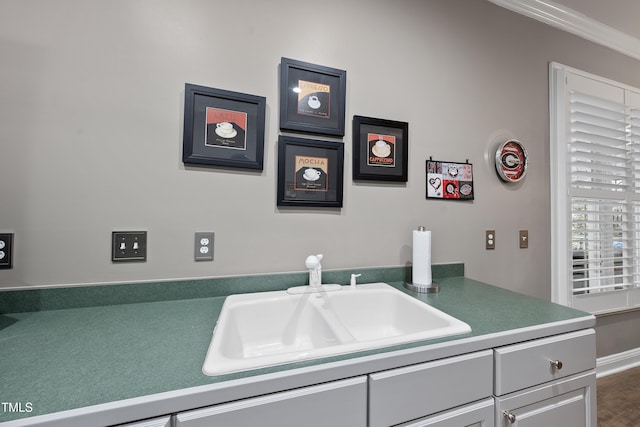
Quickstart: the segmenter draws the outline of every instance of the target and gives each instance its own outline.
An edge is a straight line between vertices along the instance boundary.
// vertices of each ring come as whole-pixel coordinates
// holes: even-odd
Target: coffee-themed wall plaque
[[[278,143],[278,173],[277,206],[286,206],[342,207],[343,199],[344,144],[327,141],[314,140],[284,136],[280,136]]]
[[[473,165],[467,162],[462,163],[439,161],[435,161],[431,159],[426,161],[426,197],[436,199],[459,200],[474,200]]]
[[[183,147],[183,163],[188,164],[200,164],[255,169],[263,170],[266,98],[263,97],[190,84],[185,84],[185,93]]]
[[[282,57],[280,68],[281,77],[280,90],[280,130],[286,130],[331,135],[344,136],[345,130],[346,71]]]
[[[408,178],[408,123],[360,116],[353,116],[353,180],[394,181],[407,182]]]

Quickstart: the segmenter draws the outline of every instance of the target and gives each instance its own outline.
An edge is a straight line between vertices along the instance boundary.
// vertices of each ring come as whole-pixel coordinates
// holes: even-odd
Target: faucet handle
[[[350,283],[350,287],[351,289],[355,289],[356,285],[357,278],[361,276],[361,274],[351,274]]]
[[[321,261],[323,257],[322,253],[317,255],[310,255],[306,258],[305,263],[306,268],[311,269],[313,269],[321,267],[320,261]]]

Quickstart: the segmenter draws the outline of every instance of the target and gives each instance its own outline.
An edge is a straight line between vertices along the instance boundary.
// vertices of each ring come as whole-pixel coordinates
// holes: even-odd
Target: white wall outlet
[[[2,233],[0,236],[0,269],[11,269],[13,266],[13,233]]]
[[[486,250],[491,250],[495,249],[495,230],[486,230],[485,235],[485,244]]]
[[[214,261],[214,232],[196,232],[195,236],[194,257],[195,261]]]

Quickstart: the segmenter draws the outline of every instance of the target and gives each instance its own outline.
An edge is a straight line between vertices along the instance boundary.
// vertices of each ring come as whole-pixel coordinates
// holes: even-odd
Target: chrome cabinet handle
[[[516,422],[516,416],[512,413],[505,411],[503,411],[503,415],[507,420],[508,422],[512,424]]]
[[[562,369],[563,365],[562,361],[558,360],[551,360],[550,362],[552,367],[555,369],[560,370]]]

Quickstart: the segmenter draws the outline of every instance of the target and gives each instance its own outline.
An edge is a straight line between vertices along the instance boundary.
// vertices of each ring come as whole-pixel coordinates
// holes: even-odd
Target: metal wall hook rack
[[[429,156],[429,160],[431,161],[435,161],[433,159],[433,156]],[[469,159],[467,159],[469,158],[465,159],[465,164],[469,164]]]

